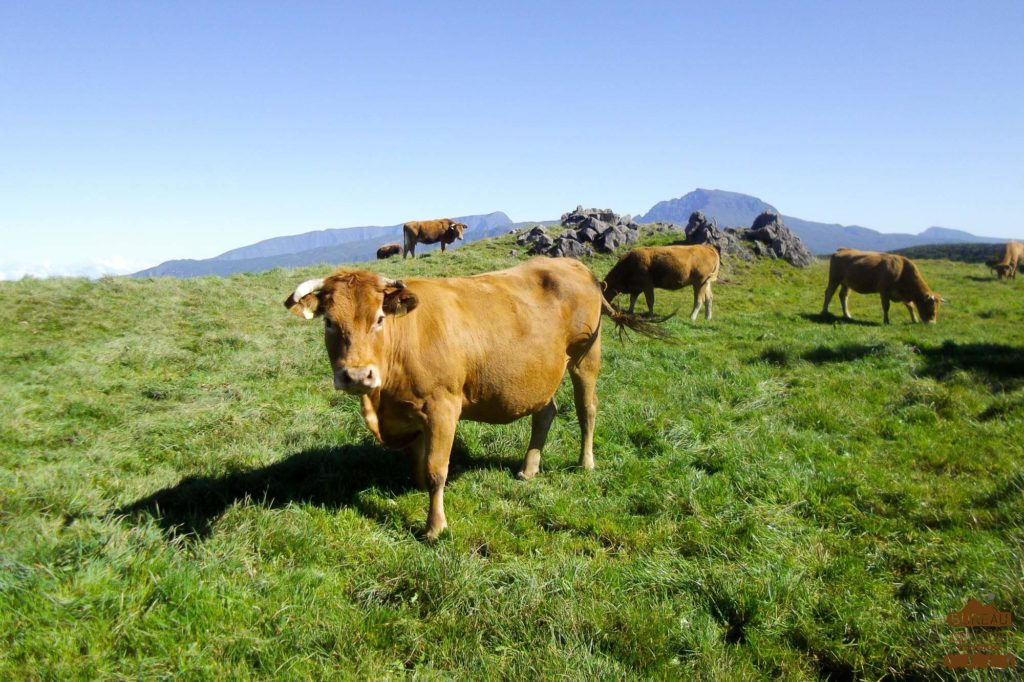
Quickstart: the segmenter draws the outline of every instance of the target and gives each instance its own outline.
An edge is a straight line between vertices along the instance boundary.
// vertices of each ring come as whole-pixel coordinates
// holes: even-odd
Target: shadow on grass
[[[985,276],[967,275],[965,279],[976,282],[987,282],[1000,281],[997,277],[993,276]]]
[[[800,313],[800,317],[804,320],[819,324],[838,324],[862,326],[880,326],[880,322],[874,322],[858,319],[847,319],[841,316],[837,316],[830,313],[823,314],[819,313]]]
[[[175,485],[156,492],[110,513],[131,518],[146,516],[155,517],[165,532],[174,537],[187,536],[201,539],[209,536],[213,525],[232,505],[241,502],[275,508],[294,503],[306,503],[329,509],[349,507],[378,522],[391,524],[397,520],[389,510],[371,500],[361,499],[360,493],[373,489],[392,496],[415,490],[409,460],[404,451],[390,450],[371,443],[312,449],[293,454],[280,461],[259,468],[232,472],[217,476],[187,476]],[[476,469],[513,469],[519,462],[506,459],[469,456],[461,442],[457,439],[452,451],[448,482],[455,480],[465,471]]]
[[[947,341],[940,346],[932,348],[921,348],[920,352],[925,360],[925,367],[920,373],[944,381],[957,371],[965,371],[986,382],[992,390],[1010,391],[1024,385],[1024,348],[1010,346],[1002,344],[982,343],[959,344],[951,341]]]
[[[929,347],[925,346],[914,348],[923,360],[923,367],[915,368],[917,374],[943,381],[948,380],[955,372],[965,372],[986,383],[993,391],[1012,391],[1024,385],[1024,348],[992,343],[976,343],[960,344],[946,340],[940,347]],[[850,362],[886,353],[886,344],[845,344],[834,347],[819,346],[802,354],[802,359],[815,364]],[[761,359],[769,362],[782,363],[790,361],[785,351],[766,350]]]
[[[844,344],[837,347],[819,346],[801,355],[802,359],[815,364],[822,364],[840,362],[852,362],[881,353],[885,348],[884,344]]]

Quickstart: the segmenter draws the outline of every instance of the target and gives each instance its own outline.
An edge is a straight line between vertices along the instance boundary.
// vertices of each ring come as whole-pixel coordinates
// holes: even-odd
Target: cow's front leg
[[[630,315],[634,314],[635,305],[639,296],[639,292],[637,293],[633,293],[629,294],[630,300],[628,311]]]
[[[429,421],[423,435],[426,447],[426,481],[430,497],[425,539],[434,541],[447,526],[443,502],[443,494],[449,466],[450,454],[459,417],[458,409],[450,405],[433,405],[428,407]]]
[[[905,302],[905,305],[909,312],[912,324],[918,322],[917,314],[916,316],[915,311],[914,305],[910,302]]]
[[[553,398],[548,404],[532,415],[532,426],[531,437],[526,455],[521,469],[516,476],[521,480],[529,480],[538,473],[541,455],[549,430],[557,411],[555,402]]]
[[[441,244],[441,251],[444,252],[446,251],[446,243],[442,241]]]

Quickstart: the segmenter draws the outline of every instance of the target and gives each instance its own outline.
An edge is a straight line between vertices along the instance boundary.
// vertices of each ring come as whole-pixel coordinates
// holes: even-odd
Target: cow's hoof
[[[446,524],[438,528],[434,529],[428,528],[425,533],[425,537],[426,541],[430,542],[434,542],[438,540],[440,536],[444,533],[447,528]]]
[[[521,481],[529,481],[535,476],[537,472],[529,472],[522,470],[516,474],[516,478]]]

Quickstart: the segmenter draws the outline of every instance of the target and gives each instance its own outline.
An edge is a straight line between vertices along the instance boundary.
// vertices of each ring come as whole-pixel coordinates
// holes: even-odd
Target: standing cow
[[[605,296],[610,303],[620,292],[630,295],[629,313],[632,314],[639,294],[643,292],[650,314],[653,315],[654,288],[676,290],[686,286],[694,286],[694,306],[690,316],[691,321],[696,321],[702,303],[705,307],[705,317],[710,320],[712,316],[712,282],[717,281],[720,267],[720,255],[716,249],[708,245],[643,247],[634,249],[623,255],[604,280]]]
[[[939,305],[944,299],[928,287],[914,262],[900,255],[840,248],[831,256],[828,285],[826,289],[822,315],[827,315],[830,302],[834,292],[838,287],[844,318],[852,319],[848,307],[848,296],[851,289],[859,293],[880,293],[884,323],[889,324],[889,314],[890,300],[904,303],[909,311],[912,322],[917,322],[915,307],[922,322],[936,323]]]
[[[417,243],[432,244],[440,242],[442,252],[446,251],[446,246],[457,240],[462,240],[464,232],[467,228],[467,224],[456,222],[448,218],[434,220],[406,222],[403,226],[404,242],[403,259],[408,255],[415,257],[415,247]]]
[[[291,312],[307,319],[324,317],[326,346],[336,388],[360,397],[367,428],[386,446],[406,448],[412,457],[416,482],[430,491],[426,538],[433,540],[446,527],[443,494],[454,435],[460,419],[504,424],[532,414],[532,434],[518,478],[528,480],[538,472],[542,448],[556,411],[553,397],[568,368],[581,432],[580,467],[593,469],[593,437],[597,404],[595,385],[600,365],[601,314],[610,315],[614,322],[653,336],[665,335],[650,323],[612,308],[602,296],[601,287],[587,267],[573,259],[536,258],[514,268],[465,278],[391,280],[371,272],[344,269],[324,279],[302,282],[284,303]]]
[[[997,260],[989,264],[991,268],[996,271],[998,279],[1014,279],[1017,271],[1022,260],[1024,260],[1024,244],[1012,240],[1000,248]]]

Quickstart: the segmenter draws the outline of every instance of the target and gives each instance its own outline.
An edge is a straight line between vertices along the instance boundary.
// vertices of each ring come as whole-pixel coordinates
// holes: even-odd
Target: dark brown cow
[[[633,313],[637,297],[643,292],[649,311],[653,315],[654,288],[676,290],[686,286],[694,286],[694,306],[689,319],[695,322],[702,303],[705,307],[706,319],[712,319],[712,296],[711,283],[717,280],[720,267],[720,256],[716,249],[707,245],[684,246],[643,247],[634,249],[623,255],[604,280],[605,296],[610,303],[620,292],[630,295],[629,313]]]
[[[402,252],[402,245],[398,243],[388,243],[378,248],[376,255],[377,259],[386,259],[392,256],[397,255]]]
[[[408,222],[403,225],[404,241],[403,260],[408,254],[415,258],[415,247],[417,243],[432,244],[440,242],[442,252],[446,250],[447,244],[453,243],[456,239],[462,240],[467,225],[456,222],[448,218],[433,220]]]
[[[593,438],[597,401],[595,385],[600,365],[602,313],[610,315],[615,323],[652,335],[665,335],[650,323],[614,309],[603,299],[600,285],[586,266],[573,259],[554,259],[539,257],[507,270],[460,278],[391,280],[367,271],[340,271],[324,279],[304,282],[285,300],[285,307],[300,317],[324,316],[326,345],[336,388],[360,397],[363,416],[370,431],[386,446],[406,448],[412,457],[416,482],[430,491],[430,504],[425,536],[433,540],[447,526],[442,497],[454,435],[459,419],[504,424],[532,414],[532,434],[518,478],[526,480],[538,473],[541,453],[556,410],[553,396],[568,368],[581,432],[580,467],[593,469]]]
[[[826,316],[833,293],[838,287],[844,317],[852,320],[848,307],[848,296],[851,289],[859,293],[880,293],[885,325],[889,323],[889,313],[890,301],[904,302],[913,322],[917,322],[915,306],[922,322],[936,323],[939,304],[945,300],[930,289],[923,279],[915,263],[906,257],[899,255],[840,248],[831,257],[828,283],[822,313]]]
[[[990,267],[996,271],[998,279],[1014,279],[1017,271],[1022,260],[1024,260],[1024,244],[1012,240],[1001,247],[997,260],[991,263]]]

